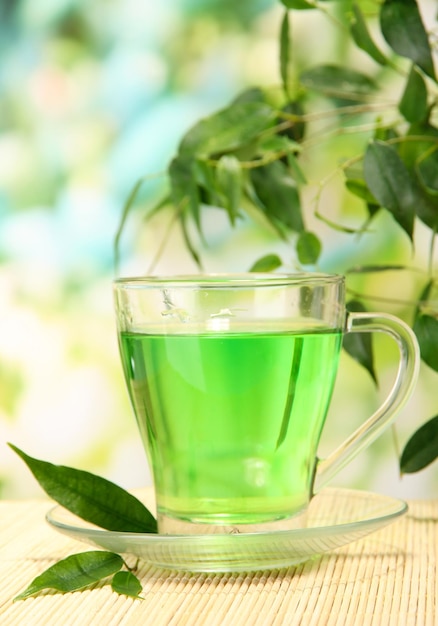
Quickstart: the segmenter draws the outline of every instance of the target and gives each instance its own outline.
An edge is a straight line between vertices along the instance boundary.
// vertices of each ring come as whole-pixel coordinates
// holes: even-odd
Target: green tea
[[[161,335],[121,332],[120,349],[129,392],[154,477],[159,514],[190,521],[220,524],[248,524],[287,518],[306,506],[311,489],[317,447],[332,393],[341,341],[341,333],[325,329],[303,333],[244,333],[212,332],[201,334]]]

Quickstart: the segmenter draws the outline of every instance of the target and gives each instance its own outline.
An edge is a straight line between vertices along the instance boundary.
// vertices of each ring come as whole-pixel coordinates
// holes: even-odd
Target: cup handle
[[[400,360],[396,378],[392,388],[386,399],[376,412],[369,418],[333,452],[326,459],[317,459],[313,488],[313,494],[317,493],[346,465],[359,453],[379,437],[383,430],[393,422],[397,413],[408,400],[413,390],[418,377],[420,358],[418,343],[415,335],[409,326],[393,315],[382,313],[367,313],[347,313],[345,332],[382,332],[392,337],[397,343],[400,353]]]

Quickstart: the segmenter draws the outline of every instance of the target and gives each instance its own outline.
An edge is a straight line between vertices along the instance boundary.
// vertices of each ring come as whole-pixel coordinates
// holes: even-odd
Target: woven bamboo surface
[[[138,574],[144,586],[143,601],[119,596],[107,586],[69,594],[50,594],[13,603],[12,598],[24,589],[34,577],[60,558],[88,548],[74,540],[59,534],[45,523],[44,516],[50,506],[47,501],[0,502],[0,626],[271,626],[375,625],[392,626],[436,626],[438,622],[437,602],[438,594],[437,558],[438,546],[438,501],[410,501],[408,514],[374,534],[320,558],[286,570],[248,574],[192,574],[163,571],[142,562]]]

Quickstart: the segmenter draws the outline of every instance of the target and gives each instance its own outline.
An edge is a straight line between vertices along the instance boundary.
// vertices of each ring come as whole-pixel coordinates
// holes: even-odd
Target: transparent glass
[[[306,527],[276,532],[233,534],[170,535],[108,531],[96,527],[75,516],[67,510],[57,506],[49,511],[46,517],[49,524],[61,533],[90,545],[119,553],[131,554],[159,567],[175,570],[187,570],[193,572],[244,572],[274,569],[295,565],[358,540],[386,526],[405,513],[408,507],[403,501],[383,495],[346,489],[328,488],[311,500],[306,516]],[[152,500],[149,493],[138,493],[139,497],[152,508]]]
[[[304,273],[291,275],[252,274],[120,279],[114,282],[115,305],[120,351],[127,386],[154,479],[160,533],[248,532],[298,526],[311,498],[348,462],[375,439],[392,420],[411,394],[418,372],[419,357],[416,339],[409,327],[395,317],[377,313],[346,314],[344,277],[337,275]],[[350,332],[386,332],[396,341],[401,354],[395,383],[383,405],[328,458],[320,461],[317,452],[336,378],[343,335]]]

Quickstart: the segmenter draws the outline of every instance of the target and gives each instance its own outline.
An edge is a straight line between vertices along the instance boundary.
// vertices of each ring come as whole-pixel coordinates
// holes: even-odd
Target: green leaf
[[[369,77],[362,73],[352,69],[335,65],[319,65],[311,68],[303,72],[300,76],[301,83],[306,87],[331,97],[344,100],[360,100],[374,90],[376,86],[373,80]]]
[[[303,117],[304,113],[303,107],[299,101],[295,100],[296,101],[291,101],[282,107],[279,122],[280,123],[284,122],[286,117],[290,122],[290,126],[287,128],[283,128],[278,134],[281,136],[285,136],[297,143],[302,141],[304,137],[306,128],[305,122],[299,119]]]
[[[346,188],[353,194],[362,199],[366,201],[367,206],[372,206],[377,209],[379,206],[373,196],[370,192],[366,184],[363,180],[359,179],[348,179],[345,183]]]
[[[357,3],[353,3],[353,19],[351,25],[351,32],[353,39],[358,47],[367,53],[374,61],[383,66],[387,64],[387,59],[378,48],[372,39],[369,33],[366,22],[360,9]]]
[[[315,4],[312,2],[305,0],[281,0],[282,3],[286,8],[291,9],[300,10],[313,9],[317,8]]]
[[[430,315],[419,313],[414,322],[413,329],[417,337],[420,349],[421,358],[425,363],[435,371],[438,371],[438,319]]]
[[[300,199],[295,180],[292,177],[287,167],[281,162],[278,161],[267,165],[250,170],[250,177],[256,194],[269,221],[278,227],[278,224],[287,229],[297,232],[301,232],[304,228],[301,211],[301,206]]]
[[[195,160],[190,156],[183,156],[179,155],[171,161],[168,171],[171,187],[171,196],[173,204],[179,212],[187,212],[192,215],[199,232],[201,233],[200,212],[200,201],[199,192],[196,180],[195,169]]]
[[[438,129],[427,121],[416,124],[412,124],[404,142],[400,146],[400,155],[407,166],[413,168],[417,174],[420,184],[423,188],[433,192],[438,190]],[[428,224],[430,228],[434,228],[432,224]]]
[[[257,151],[257,157],[263,159],[278,160],[284,155],[291,153],[296,153],[301,150],[301,146],[295,141],[289,138],[288,136],[278,133],[278,134],[266,136],[259,143]]]
[[[415,161],[414,168],[421,186],[430,194],[438,194],[438,129],[426,123],[425,128],[425,139],[429,138],[429,144],[426,142],[419,142],[417,157]],[[433,225],[429,226],[437,231],[435,220]],[[413,127],[411,131],[415,132]]]
[[[411,124],[406,135],[406,140],[399,143],[399,154],[408,168],[416,167],[424,159],[424,155],[429,153],[431,149],[438,145],[438,128],[435,127],[427,120],[423,122]]]
[[[51,589],[64,593],[83,589],[119,571],[124,563],[122,557],[115,553],[103,551],[91,551],[72,555],[59,561],[35,578],[27,588],[13,600],[23,600],[44,590]]]
[[[260,134],[272,126],[275,119],[275,111],[268,105],[262,102],[241,102],[233,103],[226,108],[198,122],[189,130],[180,143],[179,152],[180,156],[195,156],[199,158],[207,158],[237,149],[257,139]]]
[[[275,254],[269,254],[262,257],[255,262],[252,266],[249,271],[252,272],[271,272],[275,270],[283,264],[279,256]]]
[[[429,40],[423,24],[416,0],[385,0],[381,7],[380,14],[380,24],[382,33],[387,42],[394,52],[413,61],[419,67],[429,76],[435,79],[435,73]]]
[[[287,160],[288,166],[292,176],[298,185],[304,185],[308,182],[305,174],[301,168],[297,158],[294,153],[288,152],[287,156]]]
[[[134,532],[157,533],[157,524],[155,519],[147,508],[135,497],[110,481],[85,471],[74,469],[69,467],[56,465],[30,457],[14,445],[8,444],[25,463],[41,486],[49,496],[61,505],[81,518],[107,530]]]
[[[314,264],[318,261],[322,248],[321,240],[313,233],[309,231],[303,231],[299,236],[296,245],[296,249],[299,262],[304,265],[309,265]]]
[[[415,205],[418,199],[418,194],[409,172],[394,148],[389,145],[379,141],[374,141],[369,144],[365,154],[364,165],[364,176],[368,187],[377,201],[391,213],[396,221],[405,231],[412,241],[413,234],[415,211]]]
[[[186,221],[186,214],[183,212],[179,217],[179,221],[184,241],[187,248],[192,258],[198,267],[202,270],[201,258],[195,246],[192,241]]]
[[[290,87],[289,66],[291,58],[290,33],[289,16],[288,10],[284,14],[281,25],[280,40],[280,73],[284,92],[288,96],[290,92]]]
[[[428,106],[428,94],[426,85],[423,77],[413,65],[412,67],[402,97],[399,104],[399,110],[406,120],[412,123],[427,121],[429,111]]]
[[[420,184],[427,194],[429,194],[431,200],[438,195],[438,149],[437,149],[427,155],[419,162],[415,168],[415,171]],[[438,221],[438,206],[435,201],[433,204],[433,210],[434,216],[431,224],[425,221],[433,230],[437,231]]]
[[[232,225],[234,225],[239,213],[242,185],[242,174],[239,160],[233,155],[225,155],[220,158],[217,167],[217,188],[222,193],[225,207],[228,213]]]
[[[421,292],[417,301],[418,301],[419,305],[424,304],[429,298],[431,293],[434,286],[434,281],[435,280],[431,279],[426,282],[426,283]],[[415,315],[419,315],[421,311],[419,307],[418,307]]]
[[[428,189],[424,188],[422,197],[419,200],[415,207],[416,214],[422,222],[435,232],[438,230],[438,198],[436,190]],[[421,189],[421,184],[419,186]]]
[[[344,335],[343,342],[343,347],[349,355],[368,371],[374,382],[377,386],[378,383],[374,365],[374,357],[371,337],[369,333],[363,333],[353,332]],[[361,302],[354,300],[350,300],[346,306],[348,311],[355,312],[361,312],[366,311],[366,309]]]
[[[411,125],[405,141],[399,144],[399,153],[417,185],[418,189],[415,204],[415,214],[433,231],[438,231],[438,200],[437,196],[438,190],[438,130],[427,121]]]
[[[278,160],[286,161],[289,168],[289,172],[292,178],[296,181],[297,185],[307,184],[307,180],[305,175],[299,164],[296,154],[300,152],[301,148],[300,144],[293,140],[283,133],[268,136],[261,141],[258,148],[256,158],[266,162]]]
[[[250,103],[266,103],[266,95],[264,91],[259,87],[250,87],[246,88],[235,97],[230,105],[238,105]]]
[[[196,181],[198,186],[200,203],[215,207],[219,207],[223,204],[223,199],[217,187],[217,167],[205,161],[196,161],[194,166]]]
[[[111,584],[112,590],[116,592],[121,595],[124,595],[135,598],[142,599],[140,594],[142,590],[142,586],[138,578],[130,571],[119,571],[113,576]]]
[[[400,470],[402,474],[410,473],[414,473],[423,469],[437,459],[438,455],[438,415],[430,419],[417,430],[408,441],[402,453],[400,461]]]
[[[370,220],[379,211],[380,206],[368,188],[364,179],[363,168],[355,166],[353,167],[349,167],[344,170],[345,179],[345,185],[348,191],[364,201]],[[369,223],[368,219],[367,223]]]

